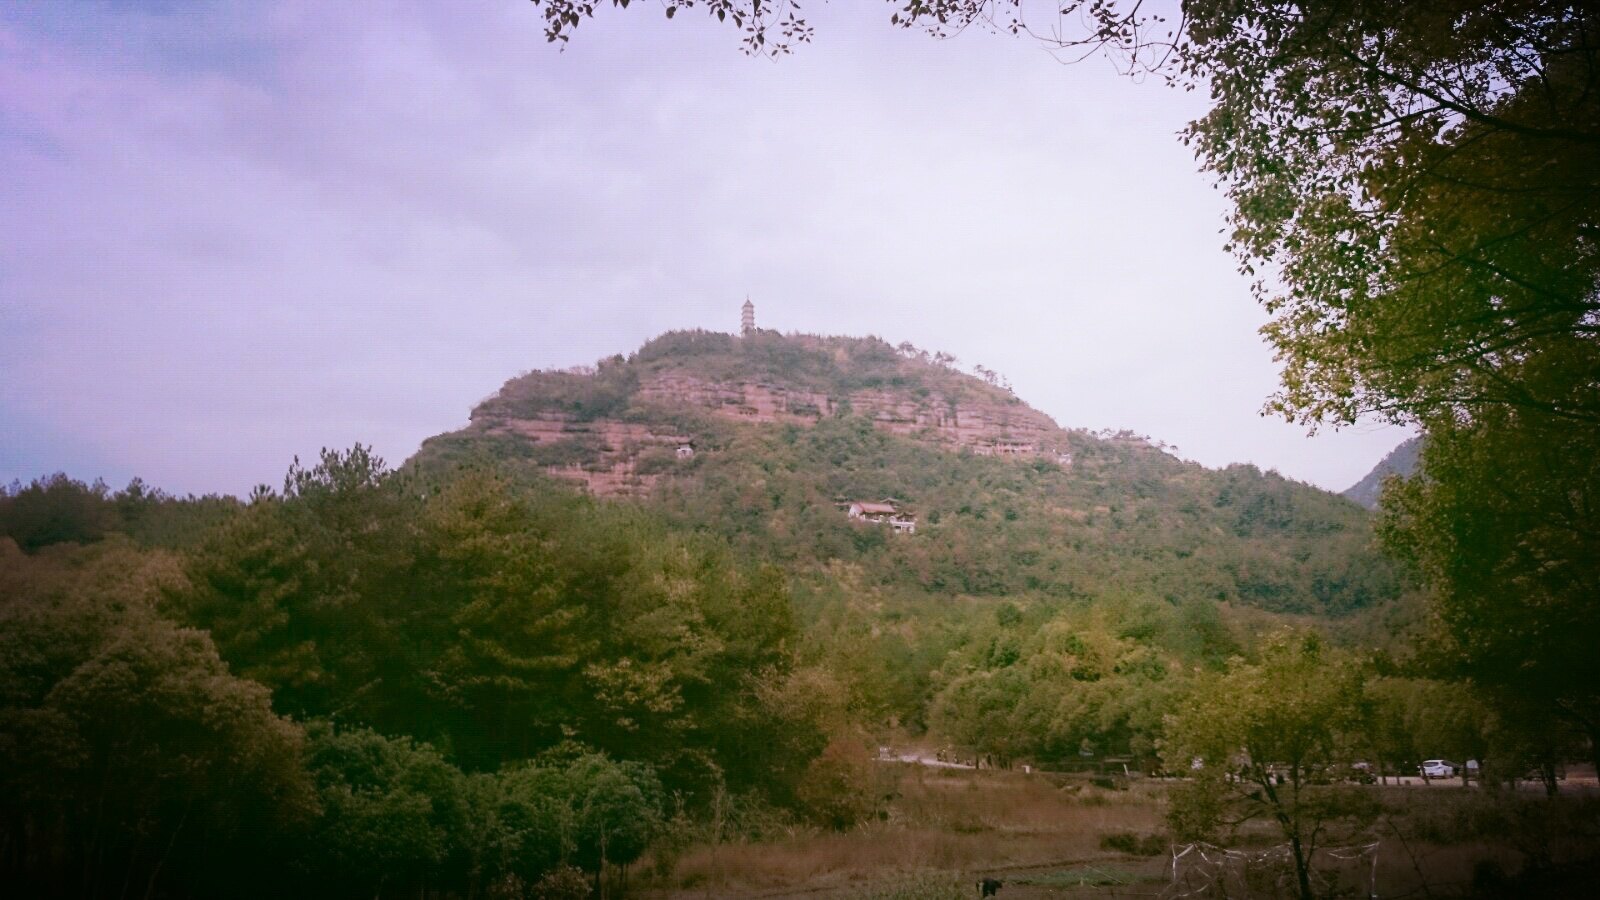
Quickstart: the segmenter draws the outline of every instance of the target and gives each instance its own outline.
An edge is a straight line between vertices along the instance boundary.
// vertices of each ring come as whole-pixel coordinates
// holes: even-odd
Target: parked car
[[[1419,768],[1420,774],[1426,777],[1439,777],[1446,778],[1455,777],[1458,768],[1452,763],[1445,760],[1435,759],[1424,761]]]

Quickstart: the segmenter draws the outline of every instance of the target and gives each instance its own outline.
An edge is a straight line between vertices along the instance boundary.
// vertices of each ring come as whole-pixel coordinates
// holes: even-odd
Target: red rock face
[[[635,397],[641,402],[665,405],[685,405],[703,408],[723,417],[754,422],[779,422],[807,424],[834,413],[834,402],[825,394],[760,383],[719,383],[682,373],[660,373],[642,379]]]
[[[842,397],[776,384],[756,382],[717,382],[688,373],[668,371],[650,374],[641,379],[632,400],[636,406],[690,408],[735,422],[807,425],[839,413],[844,406],[886,431],[982,455],[1055,458],[1069,447],[1067,436],[1051,418],[1014,399],[985,393],[954,400],[936,393],[920,397],[884,389],[861,389]],[[515,435],[542,446],[569,440],[591,448],[592,458],[584,462],[550,465],[545,468],[553,476],[584,483],[591,492],[601,496],[644,496],[663,478],[663,471],[641,471],[640,462],[649,456],[658,461],[693,441],[694,436],[675,432],[670,427],[605,418],[582,421],[554,411],[523,418],[510,415],[489,404],[475,412],[472,428],[488,435]]]
[[[677,458],[679,448],[692,444],[692,437],[646,424],[605,419],[581,421],[559,413],[545,413],[533,418],[514,418],[491,415],[475,417],[474,427],[486,435],[515,435],[537,445],[549,445],[565,441],[576,441],[593,448],[597,458],[592,462],[549,465],[545,470],[552,476],[584,483],[591,492],[599,496],[645,496],[652,490],[662,472],[640,472],[640,458],[651,452],[662,458]]]
[[[1047,416],[1019,402],[1013,404],[980,400],[950,401],[942,397],[915,398],[880,390],[861,390],[849,397],[852,411],[872,420],[875,426],[897,434],[928,437],[984,455],[1036,456],[1051,442],[1065,444],[1065,439],[1056,423]]]

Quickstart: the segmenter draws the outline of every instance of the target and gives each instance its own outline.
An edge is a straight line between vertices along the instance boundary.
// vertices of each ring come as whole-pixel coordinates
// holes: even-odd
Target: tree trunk
[[[1559,788],[1557,781],[1555,766],[1553,760],[1547,759],[1541,763],[1540,774],[1545,786],[1547,797],[1553,799],[1557,796]]]
[[[1304,858],[1303,847],[1300,838],[1298,834],[1292,835],[1290,841],[1296,868],[1300,900],[1315,900],[1309,878],[1309,861]]]
[[[185,804],[184,811],[168,842],[163,854],[156,862],[149,875],[144,895],[144,900],[151,900],[155,892],[155,887],[160,873],[171,853],[186,822],[192,803],[192,796]]]
[[[1600,780],[1600,728],[1588,727],[1585,729],[1588,734],[1590,744],[1591,760],[1595,767],[1596,780]]]

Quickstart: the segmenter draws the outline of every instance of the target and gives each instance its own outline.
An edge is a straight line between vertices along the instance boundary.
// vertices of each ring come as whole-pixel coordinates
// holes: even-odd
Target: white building
[[[848,519],[888,525],[897,533],[914,534],[916,529],[915,517],[901,511],[895,503],[887,501],[879,502],[857,500],[849,502],[846,509]]]

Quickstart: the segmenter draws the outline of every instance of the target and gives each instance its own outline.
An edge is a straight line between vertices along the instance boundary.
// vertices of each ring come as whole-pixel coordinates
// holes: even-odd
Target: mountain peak
[[[648,492],[674,461],[717,446],[731,424],[813,425],[825,418],[854,415],[867,419],[875,428],[979,455],[1070,460],[1070,437],[1051,418],[1020,401],[997,373],[976,366],[977,376],[958,371],[954,357],[871,338],[776,333],[752,325],[740,336],[698,330],[669,332],[652,339],[630,356],[612,356],[591,367],[527,373],[512,379],[474,410],[466,430],[429,440],[424,454],[444,453],[465,442],[498,446],[501,453],[531,460],[555,476],[581,482],[600,495],[640,495]]]

